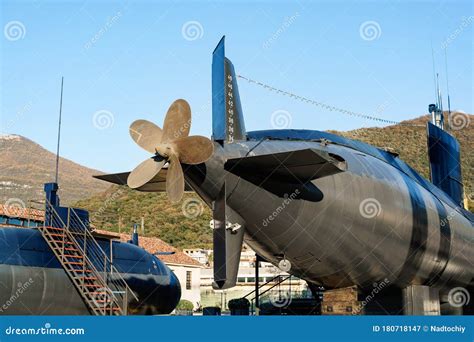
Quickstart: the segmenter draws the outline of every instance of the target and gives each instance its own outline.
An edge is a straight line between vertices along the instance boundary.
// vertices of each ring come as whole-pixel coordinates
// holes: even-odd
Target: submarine
[[[168,314],[174,310],[181,297],[181,287],[178,279],[171,269],[157,257],[139,246],[138,233],[134,230],[131,241],[125,242],[117,241],[114,237],[96,232],[90,227],[88,211],[59,206],[58,183],[46,183],[45,187],[46,197],[45,219],[24,220],[16,217],[14,225],[5,220],[0,228],[0,315],[68,315],[113,314],[143,315]],[[80,226],[88,230],[85,234],[94,240],[95,251],[90,240],[87,245],[76,237],[77,246],[65,243],[61,247],[63,252],[68,250],[73,251],[59,259],[45,236],[44,229],[48,225],[57,226],[50,221],[58,222],[57,216],[73,211],[80,219]],[[110,303],[121,294],[116,285],[119,278],[131,293],[124,297],[126,310],[115,308]],[[107,280],[100,285],[94,277],[97,270],[95,277]],[[87,259],[90,264],[81,264],[80,259]],[[78,287],[75,281],[79,276],[82,282]],[[106,260],[107,270],[104,270],[102,258]],[[56,232],[64,228],[50,227]],[[83,253],[73,252],[74,248]],[[107,312],[107,308],[116,309]]]

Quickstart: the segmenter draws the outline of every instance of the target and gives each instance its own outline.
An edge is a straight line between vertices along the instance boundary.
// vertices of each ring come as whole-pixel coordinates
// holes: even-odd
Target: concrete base
[[[440,304],[439,291],[435,289],[428,286],[420,285],[412,285],[403,289],[403,293],[404,315],[440,315],[441,311],[440,308]]]

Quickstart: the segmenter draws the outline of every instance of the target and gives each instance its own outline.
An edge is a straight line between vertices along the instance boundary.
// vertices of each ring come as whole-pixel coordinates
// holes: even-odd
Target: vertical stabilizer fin
[[[226,204],[226,192],[224,184],[216,200],[213,204],[213,233],[214,277],[213,288],[222,290],[230,288],[236,285],[245,226],[243,219],[229,207]]]
[[[428,151],[429,156],[431,180],[433,184],[449,195],[457,205],[463,207],[463,189],[461,169],[460,158],[460,146],[458,142],[452,135],[428,121],[427,125]]]
[[[236,140],[246,140],[246,133],[237,82],[237,79],[233,65],[231,61],[225,57],[225,37],[222,38],[213,53],[212,72],[212,105],[213,127],[213,132],[212,136],[213,140],[222,142],[231,143]]]

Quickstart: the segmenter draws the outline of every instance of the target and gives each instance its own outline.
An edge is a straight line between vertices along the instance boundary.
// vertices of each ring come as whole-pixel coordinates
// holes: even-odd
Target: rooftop
[[[164,255],[158,255],[157,257],[161,260],[167,264],[188,265],[186,266],[202,267],[203,265],[197,261],[187,255],[178,249],[170,245],[158,238],[154,237],[149,237],[139,236],[139,245],[143,248],[148,252],[152,254],[158,252],[174,252],[174,254]],[[116,238],[124,242],[128,241],[131,237],[130,234],[110,232],[110,231],[96,229],[93,231],[102,235],[106,235],[112,238]]]
[[[44,221],[44,211],[42,210],[26,208],[21,205],[8,206],[4,204],[0,204],[0,215],[17,218],[29,219],[37,221]],[[18,203],[21,204],[23,203]]]

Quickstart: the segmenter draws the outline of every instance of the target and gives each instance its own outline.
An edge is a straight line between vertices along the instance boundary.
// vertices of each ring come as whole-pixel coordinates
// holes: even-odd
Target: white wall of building
[[[193,303],[195,310],[201,305],[201,267],[172,264],[167,264],[170,268],[175,274],[179,280],[181,287],[181,299],[188,300]],[[190,282],[187,281],[190,275]]]

